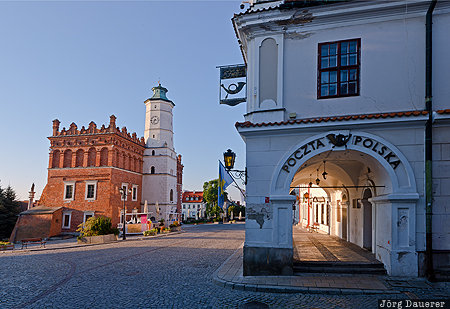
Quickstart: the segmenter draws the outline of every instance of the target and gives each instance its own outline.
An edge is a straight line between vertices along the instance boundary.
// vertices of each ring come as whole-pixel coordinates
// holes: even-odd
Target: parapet
[[[116,118],[114,115],[110,115],[110,122],[108,128],[103,124],[99,129],[95,122],[91,121],[86,129],[83,125],[79,131],[76,124],[72,122],[68,130],[64,127],[60,132],[59,128],[60,122],[58,119],[53,120],[53,127],[52,125],[53,133],[52,137],[65,136],[80,136],[98,134],[104,134],[113,133],[140,145],[145,146],[145,142],[144,137],[138,138],[136,133],[129,134],[126,127],[122,127],[120,130],[119,127],[116,127]]]

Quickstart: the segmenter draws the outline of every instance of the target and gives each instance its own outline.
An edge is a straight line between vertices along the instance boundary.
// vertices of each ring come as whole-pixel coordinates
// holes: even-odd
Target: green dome
[[[166,101],[171,102],[167,97],[166,94],[168,91],[167,89],[161,86],[161,84],[160,84],[157,86],[152,88],[153,94],[153,96],[148,100],[162,100]]]

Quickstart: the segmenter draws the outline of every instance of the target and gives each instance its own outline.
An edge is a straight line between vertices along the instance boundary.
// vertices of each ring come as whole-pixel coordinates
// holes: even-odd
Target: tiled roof
[[[273,126],[277,126],[293,124],[306,124],[310,123],[333,122],[371,119],[388,118],[411,117],[423,116],[428,114],[428,112],[424,110],[422,111],[409,111],[401,112],[381,113],[371,114],[349,115],[341,116],[319,117],[291,120],[279,122],[259,123],[253,123],[248,121],[244,122],[236,122],[235,126],[236,128],[243,127],[254,127]],[[439,114],[450,114],[450,109],[435,111]]]
[[[182,202],[185,203],[199,203],[203,202],[203,192],[201,191],[184,191],[182,195]],[[188,198],[194,198],[194,200],[188,200]]]
[[[446,110],[441,110],[435,111],[439,114],[450,114],[450,109],[444,109]]]
[[[234,13],[234,17],[238,17],[244,15],[255,13],[270,11],[281,9],[302,8],[316,6],[333,4],[341,2],[346,2],[350,0],[285,0],[285,2],[275,6],[264,7],[257,9],[253,6],[250,6],[246,11],[235,14]],[[275,1],[267,1],[270,2],[277,2]],[[266,3],[268,2],[263,2]]]

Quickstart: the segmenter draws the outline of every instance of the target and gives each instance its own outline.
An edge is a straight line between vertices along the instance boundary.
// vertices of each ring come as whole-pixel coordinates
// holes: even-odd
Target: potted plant
[[[174,221],[173,223],[169,225],[170,230],[171,232],[180,231],[181,229],[181,227],[178,221]]]
[[[0,241],[0,249],[1,251],[8,250],[13,250],[14,248],[14,244],[9,243],[11,242],[4,241]]]
[[[119,231],[117,228],[112,228],[111,219],[107,217],[102,216],[100,217],[92,217],[88,219],[85,223],[78,226],[77,232],[80,232],[80,234],[77,238],[79,243],[107,243],[112,241],[116,241]]]
[[[154,236],[158,233],[158,229],[154,228],[146,231],[145,230],[143,234],[145,235],[143,236]]]

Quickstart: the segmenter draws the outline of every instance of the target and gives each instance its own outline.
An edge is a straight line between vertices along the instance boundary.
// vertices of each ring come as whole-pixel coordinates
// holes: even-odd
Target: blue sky
[[[62,127],[68,127],[72,121],[80,127],[94,121],[97,125],[108,124],[110,114],[117,115],[117,125],[143,136],[145,113],[144,101],[152,95],[151,88],[159,82],[170,91],[166,94],[176,105],[174,112],[174,139],[176,151],[183,155],[184,173],[184,189],[202,190],[203,182],[217,177],[219,160],[228,147],[237,153],[236,167],[242,169],[245,164],[245,146],[234,126],[235,121],[242,121],[246,103],[233,107],[218,105],[218,65],[237,64],[243,62],[231,22],[232,14],[240,12],[240,1],[210,1],[62,1],[0,2],[0,95],[1,117],[0,186],[12,185],[21,199],[26,199],[30,186],[34,181],[38,198],[46,184],[49,147],[48,137],[52,131],[52,119],[59,118]],[[237,190],[231,190],[232,197],[238,199]]]

